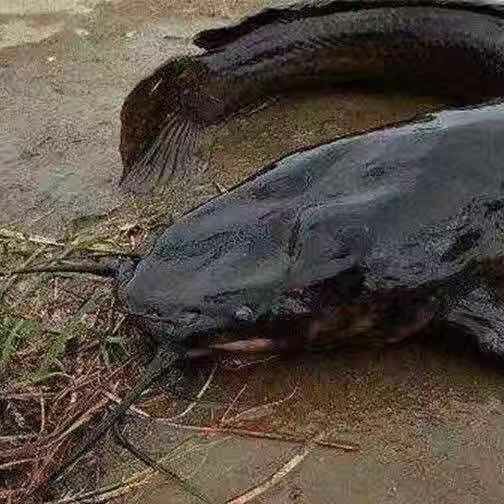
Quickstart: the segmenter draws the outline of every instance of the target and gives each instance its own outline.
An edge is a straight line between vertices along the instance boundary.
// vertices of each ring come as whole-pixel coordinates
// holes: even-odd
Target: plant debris
[[[0,276],[0,500],[11,503],[43,502],[53,497],[47,493],[47,483],[63,464],[67,455],[80,440],[84,427],[88,428],[101,419],[111,405],[131,387],[140,371],[134,363],[141,360],[132,355],[133,349],[123,336],[125,315],[118,310],[108,285],[101,279],[64,274],[40,274],[27,276]],[[23,233],[21,229],[0,227],[0,272],[4,275],[17,268],[38,264],[56,264],[63,259],[78,260],[116,254],[137,254],[153,230],[170,218],[155,201],[151,206],[129,206],[128,211],[116,211],[109,215],[83,219],[72,222],[63,240]]]

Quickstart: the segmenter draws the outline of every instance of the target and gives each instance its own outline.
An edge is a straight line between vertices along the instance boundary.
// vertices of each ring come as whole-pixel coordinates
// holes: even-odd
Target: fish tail
[[[165,184],[175,176],[184,177],[202,164],[197,154],[204,128],[209,124],[208,118],[201,113],[208,109],[209,104],[200,103],[202,99],[201,87],[205,84],[205,68],[197,62],[197,57],[186,57],[172,60],[164,64],[150,76],[140,82],[126,98],[121,111],[121,133],[120,150],[123,166],[123,171],[119,184],[125,189],[134,192],[148,192],[156,186]]]

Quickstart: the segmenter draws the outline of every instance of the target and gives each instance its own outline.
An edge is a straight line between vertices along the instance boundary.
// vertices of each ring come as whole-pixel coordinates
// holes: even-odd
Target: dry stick
[[[38,459],[34,458],[28,458],[24,459],[21,459],[2,464],[0,466],[0,470],[4,470],[15,466],[36,461]]]
[[[268,408],[280,405],[288,401],[296,394],[298,390],[298,386],[296,386],[290,394],[284,398],[278,400],[273,402],[260,405],[252,407],[241,412],[225,422],[226,423],[231,423],[235,422],[245,415],[249,415],[252,413]]]
[[[0,443],[15,443],[21,441],[25,441],[31,439],[37,438],[39,434],[19,434],[21,435],[5,436],[0,436]]]
[[[214,179],[213,184],[215,187],[219,192],[222,195],[228,192],[227,188],[221,184],[221,183]]]
[[[28,392],[26,393],[0,393],[0,399],[7,400],[11,399],[12,400],[16,400],[33,401],[40,397],[40,392]],[[47,397],[52,397],[56,395],[55,393],[48,392],[44,394]]]
[[[125,315],[121,314],[119,314],[119,319],[114,327],[112,331],[112,335],[115,335],[118,331],[124,322],[126,318]]]
[[[271,97],[258,104],[252,105],[248,107],[241,110],[240,112],[240,116],[245,117],[249,117],[262,110],[276,104],[279,98]]]
[[[277,355],[272,355],[265,358],[241,363],[236,366],[231,368],[237,370],[261,364],[274,360],[278,359],[280,357]]]
[[[178,429],[198,432],[204,434],[218,434],[218,433],[235,435],[240,437],[272,440],[297,444],[304,444],[310,441],[305,438],[288,433],[283,434],[271,432],[257,431],[228,427],[212,427],[198,426],[167,421],[163,419],[156,418],[155,420],[161,423]],[[344,451],[357,451],[360,449],[359,445],[342,441],[332,441],[317,440],[313,441],[318,446],[335,449],[340,449]]]
[[[108,401],[108,397],[97,403],[84,414],[79,417],[76,421],[61,434],[57,438],[50,442],[51,443],[47,446],[51,446],[58,442],[62,441],[66,437],[78,428],[92,420],[94,413],[98,411],[104,407]]]
[[[226,504],[245,504],[255,499],[276,485],[301,463],[312,451],[314,446],[323,442],[323,438],[330,434],[330,430],[325,432],[321,433],[307,443],[304,447],[302,452],[294,456],[267,480],[239,496],[226,501]]]
[[[43,394],[41,392],[40,397],[40,403],[41,417],[39,434],[42,436],[44,432],[45,428],[45,402]]]
[[[185,410],[179,414],[166,419],[171,421],[186,416],[198,403],[208,389],[213,380],[217,367],[217,363],[213,367],[211,372],[207,380],[197,395],[195,401],[189,404]]]
[[[16,231],[9,229],[4,228],[0,228],[0,238],[5,237],[3,238],[13,239],[19,241],[23,241],[33,243],[39,245],[44,245],[58,247],[63,247],[64,243],[57,241],[53,239],[41,236],[33,235],[27,235],[21,232]]]
[[[151,418],[151,416],[140,408],[134,406],[130,406],[129,410],[132,412],[136,413],[136,414],[145,418]],[[109,399],[117,404],[121,404],[121,400],[118,396],[107,391],[103,391],[102,393]]]
[[[56,302],[57,302],[59,295],[59,278],[56,277],[53,284],[53,301]]]
[[[77,391],[83,387],[89,384],[93,379],[97,378],[100,373],[99,371],[95,371],[89,375],[85,376],[83,380],[79,378],[77,382],[75,382],[75,377],[68,375],[64,376],[69,378],[72,382],[72,384],[68,386],[60,392],[58,394],[54,393],[54,401],[53,406],[63,399],[67,395]]]
[[[68,504],[72,503],[91,504],[96,504],[108,502],[113,499],[120,497],[144,485],[145,481],[137,481],[139,482],[130,483],[126,485],[119,484],[105,488],[99,491],[103,493],[92,496],[85,494],[81,496],[71,497],[57,501],[52,501],[46,504]]]
[[[276,485],[306,458],[312,451],[310,447],[306,446],[301,453],[296,455],[291,459],[267,480],[263,483],[246,492],[246,493],[227,501],[226,504],[246,504]]]
[[[34,235],[26,235],[22,233],[4,228],[0,228],[0,238],[4,237],[9,239],[13,239],[22,242],[35,243],[33,244],[41,245],[45,248],[48,246],[58,248],[66,248],[69,244],[72,248],[83,252],[117,254],[122,255],[126,253],[122,250],[118,250],[113,248],[108,248],[88,246],[80,247],[78,238],[73,240],[70,244],[42,236]]]
[[[219,423],[224,425],[226,417],[232,409],[238,400],[246,389],[248,385],[244,384],[233,400],[228,407],[222,416],[220,421]]]
[[[80,495],[76,495],[52,501],[47,502],[44,504],[71,504],[75,503],[88,504],[96,504],[108,501],[126,494],[147,483],[149,477],[147,476],[142,480],[136,480],[138,479],[135,474],[132,478],[123,482],[107,486],[97,490],[84,493]]]

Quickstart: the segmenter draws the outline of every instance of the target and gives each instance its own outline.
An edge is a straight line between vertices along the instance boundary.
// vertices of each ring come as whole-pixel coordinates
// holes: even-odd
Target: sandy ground
[[[349,453],[316,447],[305,453],[302,447],[277,442],[217,436],[205,441],[196,439],[198,450],[177,460],[173,466],[218,503],[262,483],[296,455],[305,454],[304,460],[276,485],[253,502],[330,504],[423,503],[501,503],[504,499],[504,411],[501,373],[468,355],[451,353],[420,344],[383,352],[313,356],[285,361],[272,361],[235,371],[219,370],[205,398],[226,405],[247,384],[229,417],[250,406],[285,398],[297,387],[297,392],[289,401],[249,416],[247,428],[287,430],[307,436],[332,428],[332,437],[361,445],[360,451]],[[170,56],[191,50],[190,36],[202,28],[223,23],[266,4],[258,0],[126,1],[72,0],[0,0],[0,98],[2,117],[0,124],[0,175],[2,182],[0,224],[19,224],[24,228],[57,235],[63,223],[77,217],[103,213],[125,202],[115,185],[121,170],[118,152],[118,113],[124,96],[143,75]],[[410,117],[418,111],[438,107],[435,100],[334,90],[314,98],[298,97],[282,101],[250,117],[238,119],[216,132],[207,176],[228,186],[282,153],[347,132]],[[168,451],[188,433],[138,421],[130,428],[129,435],[159,455]],[[126,497],[127,502],[149,504],[197,502],[159,477],[137,494]],[[141,467],[112,446],[102,484],[114,481]],[[167,200],[167,206],[177,211],[192,200],[187,194]],[[184,421],[196,423],[209,417],[208,408],[199,407]],[[200,181],[194,181],[194,194],[201,192]]]

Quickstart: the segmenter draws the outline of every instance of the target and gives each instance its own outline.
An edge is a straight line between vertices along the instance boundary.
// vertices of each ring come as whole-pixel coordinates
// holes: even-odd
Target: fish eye
[[[251,321],[254,319],[254,315],[252,310],[249,306],[244,305],[242,306],[241,306],[235,310],[234,315],[235,319],[241,321],[247,321],[245,322]]]

